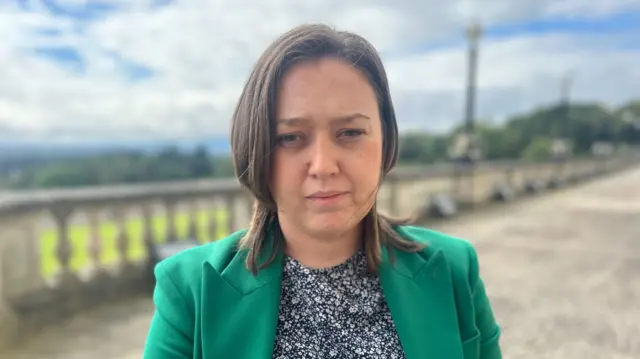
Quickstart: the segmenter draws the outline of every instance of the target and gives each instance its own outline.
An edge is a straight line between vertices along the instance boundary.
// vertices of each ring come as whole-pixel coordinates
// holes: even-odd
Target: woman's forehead
[[[335,88],[342,87],[370,86],[368,79],[357,66],[340,59],[331,57],[318,59],[301,61],[297,63],[287,70],[282,78],[279,90],[282,92],[294,88],[298,90],[302,90],[310,88],[319,90],[322,86]]]
[[[308,119],[320,116],[335,119],[361,119],[374,117],[377,113],[378,101],[374,90],[366,77],[355,67],[339,60],[326,59],[319,61],[301,63],[291,68],[283,78],[277,95],[277,119],[297,120]]]

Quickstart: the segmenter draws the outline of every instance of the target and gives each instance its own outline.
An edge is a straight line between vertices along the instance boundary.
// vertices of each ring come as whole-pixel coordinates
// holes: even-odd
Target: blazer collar
[[[447,264],[442,251],[433,249],[427,245],[421,252],[411,253],[405,252],[384,246],[382,250],[382,262],[380,266],[380,278],[390,276],[400,276],[413,281],[420,280],[419,276],[424,270],[434,279],[450,279],[446,272],[439,272],[442,266]],[[284,255],[281,251],[276,251],[273,261],[266,267],[260,270],[256,276],[249,272],[246,267],[247,250],[238,250],[226,266],[220,266],[216,269],[224,281],[241,294],[249,294],[266,285],[276,282],[280,283],[282,276],[282,270]],[[259,263],[264,263],[270,254],[264,250],[259,256]],[[270,248],[273,240],[273,233],[265,239],[265,248]],[[224,250],[220,252],[228,252]]]
[[[242,250],[237,252],[229,264],[220,274],[223,280],[243,295],[249,294],[265,286],[275,284],[279,285],[282,277],[282,269],[284,256],[281,251],[276,252],[274,259],[268,266],[258,271],[257,275],[254,276],[246,267],[247,250]],[[259,263],[264,263],[268,254],[266,253],[259,256]]]
[[[442,250],[435,250],[427,245],[422,252],[410,253],[392,249],[395,260],[391,262],[388,250],[383,252],[384,257],[379,271],[382,288],[401,343],[408,359],[429,358],[459,358],[463,356],[460,340],[457,312],[451,268]]]
[[[257,275],[254,276],[246,267],[246,262],[248,251],[242,249],[238,250],[238,241],[227,241],[219,243],[222,247],[217,249],[214,254],[205,265],[210,265],[226,284],[240,294],[245,295],[256,291],[265,286],[272,284],[280,285],[284,255],[281,251],[276,251],[273,261],[267,266],[258,271]],[[265,238],[264,244],[264,248],[271,248],[274,240],[274,230],[272,226]],[[265,263],[271,253],[267,250],[264,250],[260,253],[258,263]]]
[[[221,354],[227,359],[272,359],[274,340],[277,328],[282,276],[283,254],[277,253],[272,263],[259,271],[256,276],[247,270],[245,263],[247,256],[247,250],[237,250],[237,241],[228,241],[220,244],[225,248],[217,248],[216,255],[203,264],[202,293],[202,320],[200,324],[203,343],[204,341],[202,358],[218,358]],[[266,244],[269,249],[271,237]],[[229,261],[228,254],[232,254]]]
[[[415,253],[409,253],[394,249],[383,248],[379,272],[382,288],[404,350],[408,359],[428,358],[457,358],[463,355],[461,350],[451,269],[443,251],[430,248],[427,243],[425,250]],[[271,264],[254,275],[247,270],[245,265],[246,251],[237,251],[227,266],[206,270],[204,287],[210,287],[212,300],[216,305],[215,319],[226,325],[216,329],[226,331],[228,336],[237,335],[245,337],[248,330],[253,332],[253,347],[246,353],[234,349],[228,358],[271,358],[277,324],[284,254],[278,252]],[[227,352],[224,348],[218,347],[219,352]],[[236,323],[231,329],[227,323]],[[266,249],[271,245],[267,241]]]

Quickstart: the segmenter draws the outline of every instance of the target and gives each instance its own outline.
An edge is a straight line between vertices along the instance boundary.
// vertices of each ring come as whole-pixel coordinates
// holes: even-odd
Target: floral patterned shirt
[[[379,277],[367,271],[367,262],[365,252],[361,251],[342,264],[326,269],[312,269],[304,266],[293,258],[286,257],[283,271],[282,288],[278,322],[273,359],[376,358],[404,359],[405,356],[386,302],[383,295]]]

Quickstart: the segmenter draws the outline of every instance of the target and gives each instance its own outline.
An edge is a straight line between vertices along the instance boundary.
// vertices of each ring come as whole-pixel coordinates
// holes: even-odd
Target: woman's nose
[[[309,175],[313,177],[322,178],[333,176],[338,173],[339,169],[338,163],[339,155],[337,152],[336,145],[328,136],[317,136],[310,146],[309,167]]]

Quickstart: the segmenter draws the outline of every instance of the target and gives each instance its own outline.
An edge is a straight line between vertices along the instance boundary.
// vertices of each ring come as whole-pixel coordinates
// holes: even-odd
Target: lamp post
[[[475,132],[475,107],[477,86],[476,86],[478,62],[479,44],[482,33],[482,28],[479,21],[472,21],[467,28],[466,33],[466,37],[468,42],[467,57],[467,74],[465,92],[464,125],[463,131],[457,135],[452,144],[449,155],[454,163],[454,192],[458,198],[460,194],[461,187],[465,187],[467,196],[462,199],[468,205],[472,205],[474,196],[473,193],[474,171],[475,163],[479,160],[481,155],[479,139]]]
[[[561,130],[559,134],[559,139],[565,138],[569,141],[572,137],[572,125],[570,113],[570,94],[573,83],[573,80],[568,74],[561,79],[560,90],[560,98],[561,116],[563,116],[565,122],[564,131]]]
[[[467,29],[466,36],[468,41],[467,64],[467,75],[465,91],[464,126],[463,131],[455,136],[449,155],[452,160],[462,162],[473,162],[479,159],[480,155],[478,140],[475,135],[475,112],[476,92],[477,88],[476,84],[478,61],[478,52],[479,42],[482,32],[482,28],[479,22],[473,21]]]
[[[560,109],[559,113],[562,118],[561,126],[556,126],[556,134],[553,140],[551,151],[553,160],[556,162],[556,173],[552,181],[553,186],[561,186],[564,181],[564,175],[565,165],[572,152],[572,127],[570,111],[570,92],[573,84],[573,80],[569,75],[565,75],[561,80],[560,85]]]
[[[481,24],[477,21],[472,21],[466,31],[467,42],[468,40],[467,69],[466,98],[465,107],[465,132],[469,135],[473,135],[475,128],[475,111],[476,87],[479,43],[482,33],[482,29]]]

